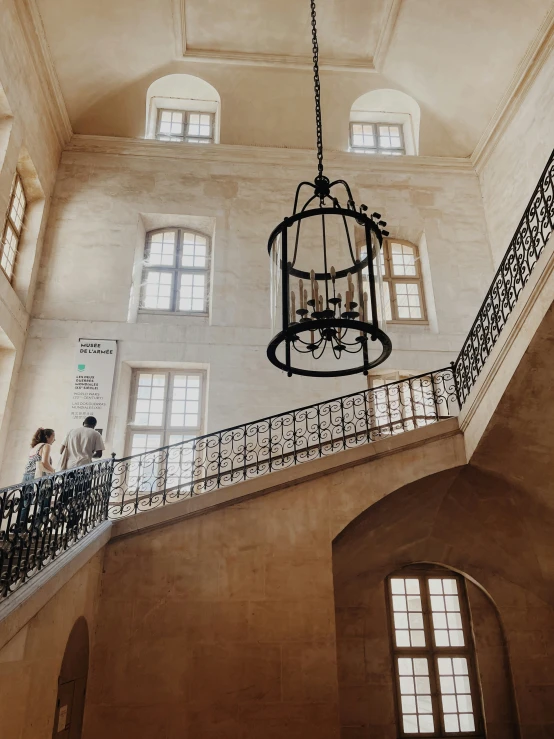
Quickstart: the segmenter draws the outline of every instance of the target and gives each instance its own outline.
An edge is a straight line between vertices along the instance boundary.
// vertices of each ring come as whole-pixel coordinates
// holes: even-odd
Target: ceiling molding
[[[19,0],[16,4],[18,14],[36,74],[41,84],[40,85],[52,125],[57,135],[62,148],[67,144],[73,133],[69,117],[57,74],[54,67],[41,16],[35,0]]]
[[[486,164],[512,119],[518,111],[537,76],[554,49],[554,6],[548,13],[540,27],[536,37],[529,47],[499,105],[476,146],[471,158],[472,163],[477,172],[481,172]]]
[[[311,70],[313,66],[312,56],[302,56],[223,51],[217,50],[203,50],[191,48],[188,44],[186,32],[186,0],[172,0],[172,12],[174,27],[177,58],[191,62],[228,64],[245,66],[270,67]],[[357,72],[375,72],[381,69],[385,59],[403,0],[388,0],[385,12],[385,20],[378,41],[374,58],[347,59],[337,58],[320,61],[320,69],[328,71]]]
[[[64,150],[64,154],[79,153],[115,156],[158,158],[220,164],[257,164],[297,169],[316,168],[316,156],[313,150],[215,144],[198,146],[194,144],[164,142],[151,139],[141,139],[77,134],[73,136]],[[343,170],[364,174],[382,172],[403,174],[415,172],[454,173],[465,173],[475,176],[475,171],[469,158],[417,156],[388,157],[327,150],[325,154],[327,170]]]

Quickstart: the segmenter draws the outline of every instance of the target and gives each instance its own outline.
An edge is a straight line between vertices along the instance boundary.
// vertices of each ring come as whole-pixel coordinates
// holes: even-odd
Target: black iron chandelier
[[[335,377],[367,372],[387,359],[392,349],[391,340],[378,325],[383,322],[382,239],[389,233],[381,229],[386,226],[378,212],[367,216],[367,206],[362,205],[357,209],[348,183],[343,180],[330,181],[323,173],[323,154],[318,41],[317,36],[315,0],[311,0],[311,15],[317,144],[318,173],[313,183],[305,181],[297,186],[292,215],[281,222],[271,234],[268,247],[271,261],[271,302],[273,337],[267,348],[268,360],[289,374],[323,377]],[[300,205],[300,196],[303,188],[308,188],[308,199]],[[347,199],[346,207],[342,207],[337,196],[341,192]],[[336,360],[340,360],[340,368],[336,369]]]

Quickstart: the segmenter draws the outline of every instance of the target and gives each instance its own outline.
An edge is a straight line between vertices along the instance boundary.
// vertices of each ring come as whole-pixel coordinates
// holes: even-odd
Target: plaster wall
[[[314,380],[287,377],[269,364],[265,354],[270,335],[269,268],[266,240],[274,226],[289,212],[297,182],[314,174],[311,154],[222,147],[201,147],[142,142],[78,138],[63,156],[52,206],[42,267],[10,438],[13,456],[3,475],[7,483],[19,477],[25,438],[36,425],[54,427],[60,438],[67,428],[73,353],[78,337],[118,339],[119,343],[115,390],[107,442],[119,456],[123,453],[131,368],[135,365],[208,368],[207,432],[361,389],[366,379]],[[459,348],[489,282],[492,268],[477,177],[468,166],[409,158],[399,163],[368,162],[367,157],[343,154],[328,162],[330,176],[347,176],[357,199],[384,214],[393,235],[419,243],[425,235],[429,298],[433,294],[437,322],[427,326],[390,326],[394,349],[386,368],[417,373],[446,366]],[[145,223],[171,226],[189,216],[213,219],[214,229],[210,317],[138,315],[132,308],[140,280]],[[114,153],[92,151],[100,147]]]
[[[73,576],[71,580],[0,650],[0,702],[1,728],[3,739],[44,739],[52,735],[58,688],[58,679],[68,638],[75,622],[81,615],[85,618],[91,632],[94,626],[100,587],[103,551],[101,551]]]
[[[492,151],[484,165],[478,165],[484,205],[495,264],[500,262],[537,184],[538,180],[554,147],[554,40],[549,41],[550,53],[545,53],[545,60],[524,94],[512,104],[504,118],[502,127],[493,140]]]
[[[64,140],[63,126],[54,103],[37,38],[33,36],[31,15],[27,3],[8,0],[2,3],[2,21],[0,25],[0,229],[3,227],[16,167],[20,171],[29,202],[26,221],[13,280],[9,281],[0,269],[0,334],[3,353],[10,352],[12,356],[2,359],[2,386],[8,386],[9,393],[2,392],[0,414],[0,464],[2,459],[17,382],[35,287],[48,203],[54,186],[59,158]]]

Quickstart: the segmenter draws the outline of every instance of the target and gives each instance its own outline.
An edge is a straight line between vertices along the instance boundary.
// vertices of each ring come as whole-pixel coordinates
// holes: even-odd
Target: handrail
[[[176,444],[120,459],[103,460],[81,467],[0,489],[0,599],[4,598],[105,519],[130,515],[363,444],[433,423],[456,414],[462,407],[477,379],[554,229],[554,155],[553,151],[457,358],[449,367],[242,424]]]

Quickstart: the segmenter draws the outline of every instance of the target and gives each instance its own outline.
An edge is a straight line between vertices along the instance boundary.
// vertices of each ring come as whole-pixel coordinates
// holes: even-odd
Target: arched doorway
[[[75,623],[69,636],[64,655],[58,680],[58,689],[53,730],[52,735],[53,739],[80,739],[81,737],[89,661],[89,641],[88,626],[85,618],[80,617]]]

